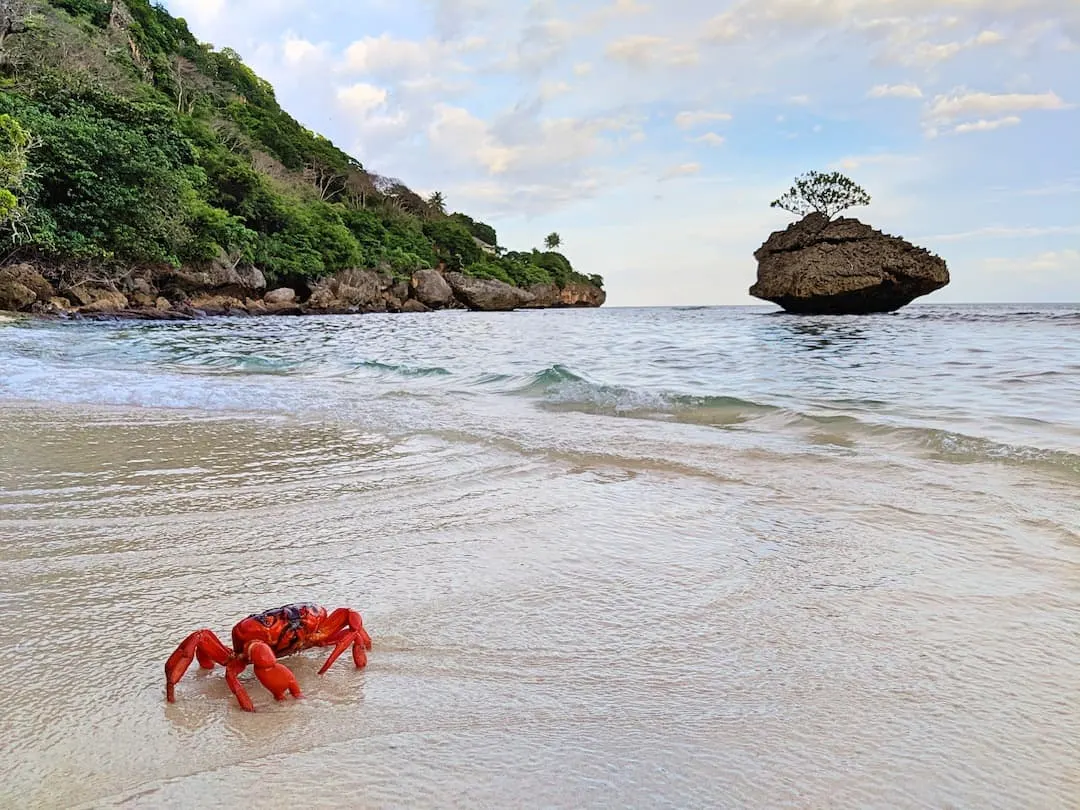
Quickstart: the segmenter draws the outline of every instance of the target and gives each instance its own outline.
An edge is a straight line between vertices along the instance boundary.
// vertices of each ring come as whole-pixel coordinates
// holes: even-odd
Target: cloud
[[[690,162],[673,166],[667,169],[660,178],[666,180],[692,176],[700,174],[702,168],[700,163]]]
[[[1046,251],[1027,256],[1002,258],[996,257],[985,259],[983,264],[986,269],[992,272],[1031,274],[1067,274],[1075,279],[1080,276],[1080,249],[1065,249],[1058,251]]]
[[[923,94],[920,88],[914,84],[901,84],[897,85],[879,84],[871,88],[867,93],[867,97],[872,98],[885,98],[889,97],[902,98],[922,98]]]
[[[929,117],[937,120],[948,121],[975,115],[996,115],[1035,110],[1064,110],[1070,107],[1053,91],[1039,94],[1024,94],[1018,93],[994,94],[982,92],[968,93],[957,93],[935,97],[928,110]]]
[[[324,44],[317,45],[305,39],[287,36],[282,46],[282,53],[285,64],[293,68],[299,68],[316,65],[325,62],[328,57],[328,46]]]
[[[605,54],[610,60],[641,69],[656,65],[673,66],[677,67],[698,64],[700,57],[697,48],[692,44],[676,42],[666,37],[650,35],[632,35],[613,41],[606,46]]]
[[[920,158],[911,155],[891,153],[880,153],[876,154],[847,156],[829,164],[829,168],[851,171],[865,166],[878,165],[894,165],[916,163]]]
[[[967,231],[945,234],[926,238],[942,242],[976,239],[982,240],[991,239],[1015,239],[1042,238],[1050,236],[1057,236],[1080,235],[1080,224],[1068,226],[1029,226],[1025,227],[1003,226],[990,226]]]
[[[997,129],[1019,125],[1022,120],[1017,116],[1008,116],[991,120],[982,119],[957,125],[952,131],[957,134],[972,132],[992,131]]]
[[[186,18],[196,25],[204,26],[212,23],[221,16],[225,6],[225,0],[177,0],[173,4],[175,13]]]
[[[701,110],[699,111],[684,111],[679,113],[675,116],[674,121],[677,127],[684,130],[693,128],[703,124],[720,121],[731,121],[733,116],[729,113],[715,112]]]
[[[713,132],[709,132],[692,139],[694,142],[701,143],[714,147],[722,146],[725,142],[725,137]]]
[[[367,83],[357,83],[350,86],[341,88],[337,92],[337,98],[342,108],[361,116],[365,116],[374,110],[385,105],[388,95],[386,90]]]
[[[413,76],[430,71],[440,61],[444,49],[434,41],[423,42],[399,39],[384,34],[378,37],[366,37],[349,45],[345,52],[345,62],[341,69],[346,72],[381,77]]]
[[[938,95],[927,106],[924,113],[924,128],[928,136],[933,137],[943,128],[958,134],[971,132],[988,131],[1020,124],[1019,112],[1064,110],[1072,108],[1052,91],[1036,94],[1013,93],[995,94],[983,92],[955,92],[950,95]]]

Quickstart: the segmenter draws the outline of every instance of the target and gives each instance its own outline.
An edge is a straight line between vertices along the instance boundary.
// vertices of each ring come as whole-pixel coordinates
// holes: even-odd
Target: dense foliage
[[[439,263],[469,273],[521,284],[592,280],[575,273],[561,253],[502,253],[492,227],[460,213],[447,214],[441,192],[422,198],[399,180],[375,175],[325,138],[305,128],[280,108],[271,86],[253,73],[235,52],[198,43],[182,20],[145,0],[0,0],[0,238],[21,252],[82,261],[119,271],[142,264],[186,264],[222,259],[253,263],[277,279],[315,276],[357,266],[383,267],[402,274]]]
[[[811,171],[797,178],[793,186],[781,197],[771,203],[771,207],[778,207],[802,217],[814,212],[823,214],[830,218],[849,207],[870,205],[870,196],[864,190],[850,179],[838,172],[834,172],[827,174]]]

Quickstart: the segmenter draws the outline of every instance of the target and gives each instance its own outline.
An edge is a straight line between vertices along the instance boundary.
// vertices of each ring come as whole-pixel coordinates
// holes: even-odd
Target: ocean
[[[215,319],[180,323],[0,321],[0,805],[7,807],[209,807],[1076,808],[1080,772],[1080,305],[914,305],[888,316],[792,317],[754,306]],[[230,626],[247,615],[299,600],[359,609],[375,644],[360,672],[345,655],[322,677],[323,650],[287,657],[306,698],[278,703],[247,673],[256,713],[241,712],[221,673],[190,670],[166,704],[162,664],[188,632],[207,626],[228,643]]]

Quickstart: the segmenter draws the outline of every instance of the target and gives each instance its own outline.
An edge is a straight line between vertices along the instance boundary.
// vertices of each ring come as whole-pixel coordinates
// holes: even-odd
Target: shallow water
[[[1080,780],[1080,307],[922,307],[875,318],[787,318],[756,307],[220,320],[167,324],[8,322],[0,325],[0,718],[0,805],[24,807],[300,806],[325,807],[1076,807]],[[251,680],[257,714],[240,712],[220,673],[188,672],[171,706],[164,701],[162,663],[187,632],[208,625],[222,636],[246,614],[301,599],[359,608],[375,641],[367,669],[357,672],[345,656],[323,677],[319,651],[287,658],[307,697],[279,704]]]

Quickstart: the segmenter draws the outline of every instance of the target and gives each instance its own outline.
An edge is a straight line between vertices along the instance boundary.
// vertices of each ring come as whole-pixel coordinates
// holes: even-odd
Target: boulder
[[[418,300],[416,299],[408,299],[401,305],[401,312],[406,313],[418,313],[429,312],[430,308]]]
[[[101,288],[84,288],[78,288],[79,307],[78,312],[90,314],[99,313],[114,313],[126,309],[129,305],[129,301],[124,294],[114,290],[108,290]]]
[[[192,298],[189,303],[191,307],[208,315],[223,315],[233,313],[248,314],[243,301],[231,296],[215,294],[204,294]]]
[[[454,297],[454,292],[442,274],[438,270],[430,269],[422,269],[413,273],[410,285],[414,291],[414,298],[429,308],[439,308],[448,305]]]
[[[18,311],[29,310],[38,299],[37,294],[31,289],[18,281],[0,278],[0,311]]]
[[[526,306],[534,300],[532,293],[497,280],[470,277],[458,272],[446,273],[446,279],[454,293],[455,297],[472,310],[487,311],[507,311]]]
[[[266,293],[263,299],[265,303],[271,306],[293,304],[296,299],[296,291],[290,288],[277,288]]]
[[[831,220],[823,214],[813,213],[782,231],[774,232],[754,254],[758,262],[757,282],[749,289],[752,296],[778,304],[788,312],[804,314],[862,314],[894,311],[948,284],[950,279],[945,260],[900,238],[883,234],[853,218]]]
[[[392,285],[392,278],[388,275],[365,269],[348,269],[309,283],[311,294],[306,304],[307,310],[334,313],[340,313],[385,311],[386,307],[384,292]]]
[[[566,286],[561,288],[553,283],[534,284],[527,289],[535,298],[525,307],[532,308],[593,307],[601,307],[606,299],[606,293],[600,288],[591,284],[580,282],[569,282]]]
[[[170,268],[159,271],[153,279],[159,289],[172,293],[194,294],[216,292],[234,297],[259,296],[266,288],[266,280],[259,268],[249,265],[235,265],[222,255],[216,260],[204,266],[196,267]]]
[[[36,302],[47,303],[55,294],[51,284],[29,264],[22,263],[0,268],[0,310],[11,310],[28,309]],[[15,306],[19,301],[24,302],[19,306]],[[2,292],[7,287],[8,293]]]

